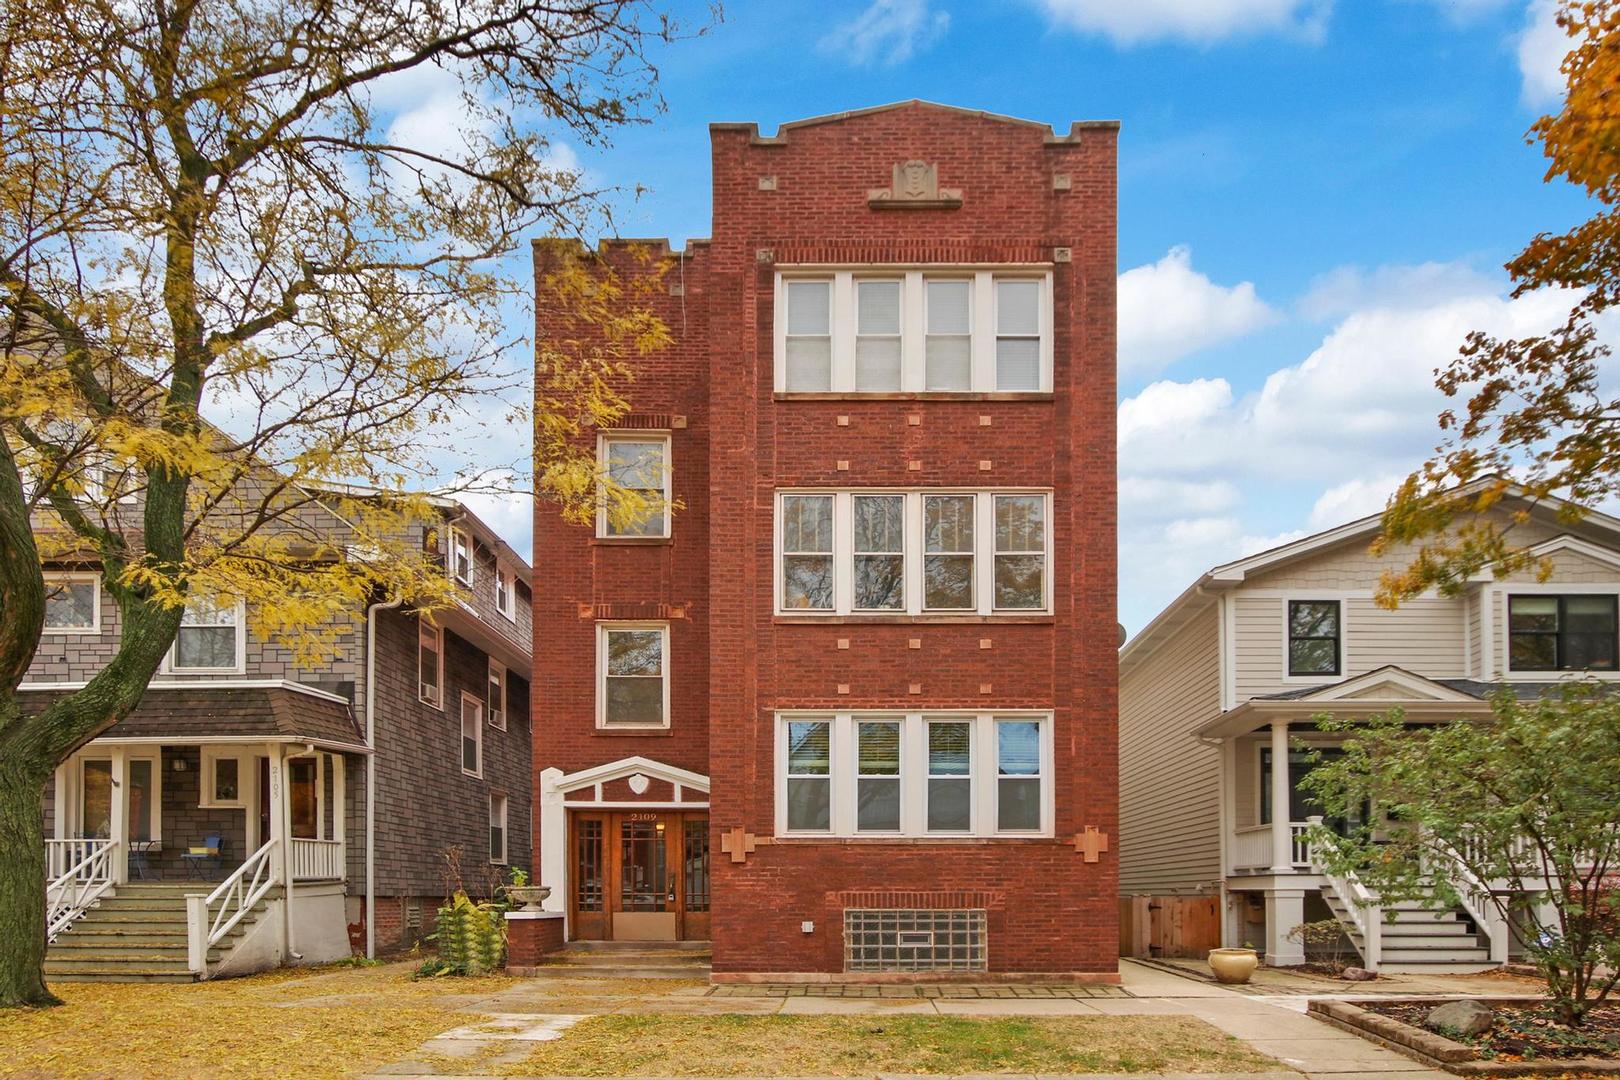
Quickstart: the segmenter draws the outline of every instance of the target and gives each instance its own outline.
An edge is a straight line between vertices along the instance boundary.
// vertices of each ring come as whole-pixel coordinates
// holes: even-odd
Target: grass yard
[[[514,985],[508,977],[411,981],[407,967],[345,968],[281,970],[249,978],[195,984],[153,985],[60,984],[51,988],[67,1004],[53,1009],[0,1011],[0,1077],[117,1080],[158,1077],[254,1079],[287,1077],[332,1078],[360,1074],[409,1054],[423,1040],[470,1020],[453,1009],[469,996],[493,994]]]
[[[613,1015],[584,1020],[555,1042],[543,1043],[522,1065],[503,1068],[507,1075],[640,1076],[843,1076],[887,1073],[1256,1072],[1278,1068],[1277,1063],[1201,1021],[1189,1017],[1149,1016],[981,1019],[923,1016],[870,1017],[736,1016],[697,1017]]]

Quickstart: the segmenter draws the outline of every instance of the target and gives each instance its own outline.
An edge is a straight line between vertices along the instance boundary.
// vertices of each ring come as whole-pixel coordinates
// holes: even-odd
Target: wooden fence
[[[1221,921],[1218,896],[1195,895],[1175,896],[1139,896],[1120,897],[1120,954],[1131,957],[1175,957],[1204,958],[1209,950],[1221,946]]]

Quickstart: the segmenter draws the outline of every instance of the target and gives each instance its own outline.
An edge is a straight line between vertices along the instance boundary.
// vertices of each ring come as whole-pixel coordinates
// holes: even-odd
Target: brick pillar
[[[505,912],[507,923],[507,951],[506,970],[508,974],[519,975],[534,974],[537,968],[545,963],[548,955],[561,949],[564,943],[564,914],[560,912],[530,911]]]

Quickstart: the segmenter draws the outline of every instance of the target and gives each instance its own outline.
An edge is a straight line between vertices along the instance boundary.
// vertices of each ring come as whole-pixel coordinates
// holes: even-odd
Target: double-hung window
[[[424,616],[419,616],[419,643],[418,647],[419,665],[419,701],[443,709],[443,633],[441,628],[431,625]]]
[[[240,672],[244,663],[244,622],[242,605],[234,599],[194,596],[187,600],[169,657],[169,670],[175,672]]]
[[[451,528],[450,533],[450,548],[449,553],[450,569],[453,579],[464,586],[471,587],[474,581],[474,555],[473,542],[470,534],[462,530]]]
[[[605,498],[598,515],[598,537],[665,538],[669,537],[670,469],[670,441],[668,436],[656,434],[615,434],[601,436],[599,451],[601,468],[611,483],[624,491],[630,497],[618,508],[609,507]]]
[[[776,319],[776,389],[782,393],[889,394],[965,393],[1034,394],[1052,390],[1052,278],[1042,267],[1013,270],[872,267],[864,270],[784,270],[778,277]]]
[[[834,497],[830,495],[784,495],[781,504],[782,585],[781,605],[784,610],[832,611],[834,606]]]
[[[510,621],[516,621],[515,577],[505,565],[497,565],[495,575],[495,604],[497,612]]]
[[[778,719],[777,791],[778,827],[783,835],[970,837],[1050,835],[1052,828],[1051,714],[1047,713],[782,713]]]
[[[1617,666],[1617,597],[1612,594],[1521,594],[1509,596],[1509,668],[1515,671],[1614,671]]]
[[[669,726],[668,624],[598,624],[598,726],[605,728],[661,728]]]
[[[488,694],[487,701],[489,725],[498,730],[507,730],[506,713],[506,669],[500,661],[488,658]]]
[[[492,792],[489,796],[489,857],[492,864],[503,865],[508,862],[507,831],[508,804],[506,795]]]
[[[1341,606],[1338,600],[1291,600],[1288,604],[1288,675],[1293,676],[1333,676],[1341,673]]]
[[[778,612],[784,615],[952,615],[1039,614],[1050,610],[1052,545],[1050,493],[1018,491],[955,492],[931,490],[890,491],[831,491],[781,492],[778,498]]]
[[[475,777],[482,776],[483,720],[483,702],[471,694],[463,693],[461,697],[461,733],[460,744],[461,766],[463,773]]]
[[[47,575],[45,579],[46,595],[43,634],[90,634],[98,632],[100,627],[100,578],[93,574]]]

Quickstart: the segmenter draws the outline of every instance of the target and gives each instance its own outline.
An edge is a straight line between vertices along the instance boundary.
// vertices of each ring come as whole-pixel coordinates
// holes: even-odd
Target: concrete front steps
[[[1491,970],[1498,966],[1491,961],[1488,941],[1455,909],[1436,910],[1414,900],[1382,908],[1380,972],[1396,974],[1466,974]],[[1354,928],[1347,903],[1336,895],[1331,886],[1324,886],[1321,893],[1358,950],[1364,951],[1364,936]]]
[[[710,974],[710,943],[706,941],[576,941],[568,944],[556,957],[556,966],[570,969],[556,973],[567,977],[617,979],[684,979],[707,980]]]
[[[215,885],[207,882],[137,882],[118,886],[48,948],[45,965],[46,982],[192,982],[197,976],[189,970],[185,894],[210,891]],[[208,953],[209,964],[217,964],[267,907],[262,900],[252,914],[242,920]]]

